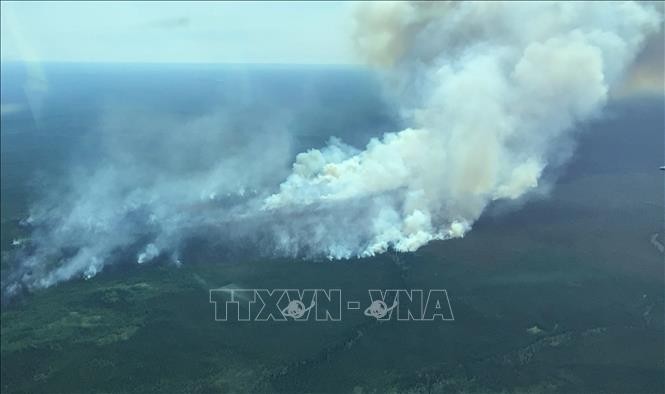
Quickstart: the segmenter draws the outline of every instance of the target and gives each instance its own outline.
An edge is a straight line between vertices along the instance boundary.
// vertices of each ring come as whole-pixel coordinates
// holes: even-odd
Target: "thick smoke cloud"
[[[371,140],[363,151],[332,137],[326,147],[300,153],[289,170],[290,149],[287,135],[275,127],[256,133],[240,133],[215,114],[175,128],[163,115],[143,117],[146,121],[137,125],[149,131],[128,144],[116,119],[137,119],[133,116],[112,116],[106,127],[110,155],[95,170],[76,175],[72,191],[34,208],[30,218],[34,231],[31,249],[21,257],[21,266],[3,286],[11,293],[20,287],[41,288],[76,276],[93,276],[109,263],[127,256],[141,264],[161,256],[180,263],[183,244],[199,235],[228,249],[236,245],[252,245],[268,255],[340,258],[370,256],[390,250],[412,251],[433,240],[464,236],[491,201],[523,199],[540,186],[543,171],[570,156],[575,123],[598,115],[612,86],[619,81],[649,35],[660,29],[660,15],[648,6],[635,3],[553,3],[436,2],[430,3],[367,3],[357,7],[354,39],[361,57],[384,72],[388,92],[399,101],[408,128]],[[209,139],[224,140],[225,152],[211,152],[204,149]]]
[[[390,248],[400,251],[413,251],[431,240],[463,236],[492,200],[517,199],[537,188],[544,168],[570,154],[569,142],[576,123],[596,115],[606,101],[610,87],[617,81],[638,52],[646,37],[659,28],[659,17],[656,12],[636,3],[498,3],[494,2],[428,3],[365,3],[358,12],[356,42],[360,51],[370,63],[391,68],[392,86],[405,105],[403,109],[413,127],[371,141],[363,152],[344,151],[336,142],[322,150],[311,150],[298,156],[291,175],[280,187],[280,191],[267,199],[263,208],[270,210],[286,207],[303,207],[363,199],[370,205],[361,234],[362,244],[336,244],[327,251],[334,257],[365,256],[383,252]],[[346,215],[341,211],[340,222],[345,223]]]

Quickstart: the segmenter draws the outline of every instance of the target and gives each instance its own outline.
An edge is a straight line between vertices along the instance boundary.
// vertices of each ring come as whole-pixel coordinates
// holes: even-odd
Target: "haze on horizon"
[[[351,31],[350,5],[342,2],[82,2],[24,2],[1,1],[1,61],[58,62],[196,63],[333,64],[355,63],[349,38],[340,32]]]

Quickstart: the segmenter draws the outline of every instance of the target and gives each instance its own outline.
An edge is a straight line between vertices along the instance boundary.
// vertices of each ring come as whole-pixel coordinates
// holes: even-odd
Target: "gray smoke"
[[[470,2],[450,3],[364,3],[357,8],[354,39],[360,55],[386,75],[387,90],[398,100],[409,128],[374,139],[361,151],[333,137],[326,147],[299,153],[290,170],[288,136],[275,127],[252,134],[239,133],[215,115],[163,132],[162,127],[174,127],[162,116],[146,116],[142,129],[152,130],[135,141],[117,140],[124,126],[107,125],[111,155],[92,172],[76,175],[73,190],[34,209],[29,220],[35,229],[32,248],[6,286],[10,293],[20,286],[42,288],[73,277],[94,275],[119,254],[127,253],[139,264],[163,256],[179,264],[182,244],[198,235],[225,245],[260,245],[260,251],[271,255],[340,258],[370,256],[390,250],[413,251],[432,240],[463,236],[493,200],[520,200],[540,187],[543,170],[569,156],[576,123],[598,115],[612,86],[617,83],[637,55],[646,38],[660,28],[661,16],[648,5],[633,3],[526,2],[520,3]],[[205,147],[210,138],[224,141],[225,152],[207,152]]]
[[[611,86],[616,83],[639,51],[646,37],[659,29],[660,15],[654,10],[636,3],[529,2],[522,3],[474,2],[445,3],[437,2],[410,3],[363,3],[357,14],[356,44],[369,63],[391,68],[391,84],[404,104],[403,110],[412,127],[370,142],[363,152],[347,151],[335,143],[322,150],[311,150],[298,156],[291,175],[280,187],[280,191],[265,201],[264,209],[271,210],[365,199],[368,206],[361,229],[348,227],[363,243],[341,241],[328,245],[327,252],[334,257],[369,256],[393,248],[398,251],[412,251],[432,240],[463,236],[492,200],[518,199],[537,188],[543,171],[552,160],[567,156],[575,123],[596,116],[605,103]],[[339,221],[344,224],[346,216],[342,213]]]

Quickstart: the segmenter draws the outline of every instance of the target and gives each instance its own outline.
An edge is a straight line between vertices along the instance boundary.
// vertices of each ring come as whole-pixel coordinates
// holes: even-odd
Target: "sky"
[[[350,4],[338,2],[102,2],[19,2],[1,1],[1,44],[0,57],[2,61],[117,62],[196,63],[255,63],[342,64],[355,63],[349,39],[351,28]]]
[[[328,64],[357,64],[363,62],[354,52],[352,34],[353,29],[352,2],[297,1],[217,2],[138,1],[134,2],[110,1],[35,1],[19,2],[1,0],[0,5],[0,61],[59,62],[200,63]],[[637,91],[654,91],[661,95],[663,89],[664,45],[663,29],[659,33],[652,36],[628,74],[623,87],[615,90],[615,95]],[[665,12],[664,2],[652,2],[661,13]]]

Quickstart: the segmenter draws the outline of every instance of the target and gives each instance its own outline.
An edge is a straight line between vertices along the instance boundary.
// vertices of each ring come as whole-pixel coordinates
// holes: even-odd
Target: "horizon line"
[[[212,61],[208,62],[202,61],[140,61],[124,60],[120,61],[116,60],[103,61],[91,60],[31,60],[9,59],[0,59],[0,64],[90,64],[126,64],[149,65],[240,65],[244,66],[249,65],[289,66],[330,66],[353,67],[369,67],[362,63],[321,63],[305,62],[301,63],[287,62],[220,62]]]

